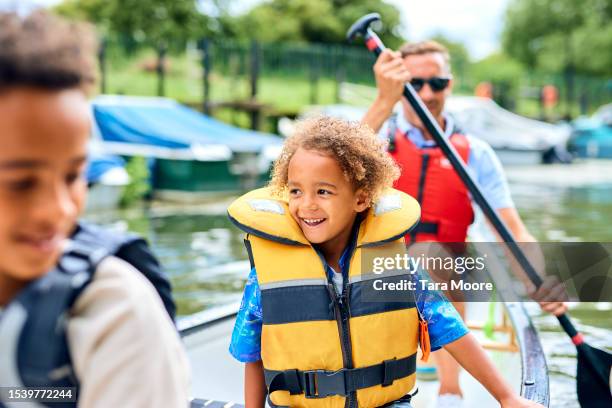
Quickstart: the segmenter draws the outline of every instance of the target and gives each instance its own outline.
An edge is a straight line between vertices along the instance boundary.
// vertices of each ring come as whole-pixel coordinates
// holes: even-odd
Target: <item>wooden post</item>
[[[157,89],[157,95],[161,97],[165,96],[165,58],[167,49],[165,43],[161,42],[158,46],[157,51],[158,55],[157,66],[158,84]]]
[[[570,121],[573,116],[572,110],[573,106],[575,90],[575,70],[573,64],[569,64],[565,69],[564,75],[565,79],[566,91],[566,109],[565,118]]]
[[[257,41],[251,41],[250,58],[250,81],[251,89],[250,96],[251,102],[255,103],[257,98],[258,84],[259,69],[260,61],[260,50],[259,45]],[[259,121],[260,113],[259,109],[253,108],[250,113],[251,119],[251,129],[256,130],[259,128]]]
[[[318,100],[318,77],[319,75],[318,58],[315,58],[315,55],[312,55],[309,62],[309,71],[310,93],[310,99],[309,103],[312,105],[316,105]]]
[[[572,33],[570,30],[565,40],[565,59],[564,76],[566,96],[566,108],[565,119],[569,121],[572,117],[572,110],[574,98],[574,83],[575,77],[574,54],[572,46]]]
[[[505,311],[502,316],[502,321],[501,325],[496,324],[493,328],[493,333],[504,333],[506,341],[486,340],[481,341],[480,343],[482,347],[488,350],[511,352],[519,352],[519,347],[517,343],[514,328],[508,318]],[[475,322],[469,321],[467,324],[468,328],[472,330],[483,330],[484,326],[483,322]]]
[[[346,81],[346,77],[345,60],[343,57],[343,48],[338,46],[336,54],[335,63],[336,61],[336,96],[335,94],[336,103],[342,103],[342,84]]]
[[[208,39],[204,39],[201,44],[202,45],[201,49],[203,56],[202,60],[203,72],[203,113],[210,116],[210,85],[209,78],[211,69],[210,50],[210,42]]]
[[[100,72],[100,90],[101,94],[106,94],[106,54],[107,40],[102,38],[98,52],[98,57]]]

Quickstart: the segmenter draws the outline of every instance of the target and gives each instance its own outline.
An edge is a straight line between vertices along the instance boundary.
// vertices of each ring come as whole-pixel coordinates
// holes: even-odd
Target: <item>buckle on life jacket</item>
[[[323,398],[334,395],[347,395],[345,379],[345,368],[334,372],[323,370],[311,370],[302,372],[303,378],[303,386],[305,398],[314,399]]]
[[[269,395],[278,390],[288,391],[292,395],[304,394],[306,398],[314,399],[323,398],[334,395],[347,396],[353,391],[378,385],[389,386],[395,381],[413,374],[416,370],[416,353],[400,359],[394,358],[369,366],[350,369],[343,368],[337,371],[319,370],[312,370],[302,371],[295,369],[280,371],[264,369],[265,380]]]

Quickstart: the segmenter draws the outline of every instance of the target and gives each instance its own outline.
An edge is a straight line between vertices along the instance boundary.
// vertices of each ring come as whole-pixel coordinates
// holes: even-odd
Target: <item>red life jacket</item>
[[[392,124],[390,128],[390,135],[394,135],[390,142],[389,152],[401,169],[401,177],[394,183],[394,188],[403,191],[417,199],[421,206],[421,222],[405,238],[407,242],[433,241],[442,242],[466,242],[468,226],[474,221],[474,212],[468,190],[440,148],[436,146],[419,148],[405,135]],[[457,129],[453,129],[453,133],[448,139],[464,162],[467,163],[470,147],[466,136]]]

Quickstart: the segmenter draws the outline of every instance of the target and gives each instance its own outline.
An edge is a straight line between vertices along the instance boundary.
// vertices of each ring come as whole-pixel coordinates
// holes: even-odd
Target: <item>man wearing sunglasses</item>
[[[445,47],[434,41],[407,43],[400,48],[399,52],[386,50],[380,55],[374,67],[378,96],[361,121],[389,139],[389,151],[403,171],[393,187],[406,192],[418,200],[422,211],[421,222],[406,238],[407,243],[429,242],[462,243],[466,240],[468,227],[473,222],[474,212],[469,192],[407,101],[402,96],[404,83],[410,82],[425,104],[480,186],[485,196],[509,228],[518,242],[531,242],[535,241],[521,220],[514,206],[501,164],[492,149],[486,142],[469,136],[456,127],[452,118],[444,112],[445,102],[453,87],[449,53]],[[457,408],[463,406],[461,390],[459,384],[459,366],[447,352],[440,350],[434,354],[440,383],[437,408]],[[543,310],[557,314],[564,312],[567,308],[562,302],[540,303]],[[464,317],[464,303],[454,302],[455,306]],[[399,114],[394,113],[395,105],[401,100],[402,104]],[[456,253],[461,251],[461,245],[451,245],[451,250]],[[437,348],[435,344],[431,344],[432,350]]]

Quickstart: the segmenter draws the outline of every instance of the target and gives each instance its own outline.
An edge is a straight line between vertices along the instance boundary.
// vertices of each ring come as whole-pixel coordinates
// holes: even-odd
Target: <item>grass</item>
[[[319,78],[314,86],[307,77],[294,76],[286,75],[263,75],[259,77],[257,100],[268,105],[267,113],[275,115],[296,114],[306,105],[315,104],[330,104],[336,102],[336,81],[330,78]],[[150,52],[144,52],[118,64],[108,64],[106,78],[106,94],[149,96],[158,96],[158,77],[155,71],[155,55]],[[204,89],[202,71],[197,58],[187,56],[179,58],[170,58],[169,71],[165,77],[164,96],[200,107],[203,101]],[[213,71],[210,76],[210,100],[214,102],[225,102],[250,99],[250,79],[244,75],[226,75]],[[213,115],[222,121],[246,128],[250,126],[250,116],[246,113],[227,108],[214,109]],[[262,119],[260,129],[266,131],[274,131],[273,123]]]
[[[309,78],[289,75],[261,75],[258,84],[258,100],[280,110],[297,111],[303,106],[311,103],[326,104],[335,102],[336,82],[330,78],[319,78],[314,88]],[[138,53],[129,63],[107,64],[106,93],[113,94],[156,96],[158,87],[157,73],[154,71],[155,55],[149,52]],[[202,71],[197,58],[188,56],[179,58],[170,58],[169,71],[165,77],[165,96],[185,102],[200,103],[203,99],[204,90],[203,86]],[[250,97],[250,84],[247,75],[226,75],[213,71],[209,79],[211,100],[218,101],[244,100]]]

